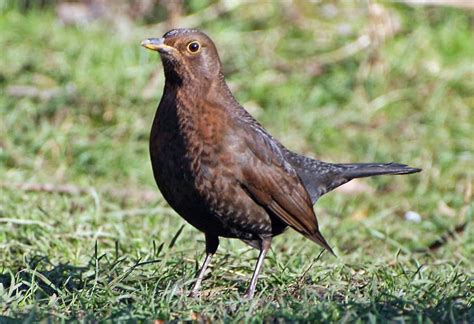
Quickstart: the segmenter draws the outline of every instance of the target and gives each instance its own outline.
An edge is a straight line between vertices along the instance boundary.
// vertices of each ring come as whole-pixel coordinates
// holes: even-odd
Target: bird
[[[333,250],[320,232],[313,206],[321,196],[353,179],[387,174],[396,175],[415,173],[422,170],[398,163],[347,163],[341,164],[325,162],[298,154],[288,149],[272,135],[238,103],[225,81],[222,65],[214,42],[203,32],[196,29],[181,28],[168,31],[160,38],[149,38],[142,41],[141,46],[159,53],[163,67],[165,79],[163,93],[154,117],[149,142],[150,157],[155,181],[165,200],[181,217],[205,235],[205,259],[197,274],[190,296],[198,297],[206,270],[219,245],[219,238],[236,238],[259,250],[259,254],[250,283],[243,297],[250,299],[254,297],[257,283],[265,257],[271,246],[272,238],[291,228],[333,254]]]

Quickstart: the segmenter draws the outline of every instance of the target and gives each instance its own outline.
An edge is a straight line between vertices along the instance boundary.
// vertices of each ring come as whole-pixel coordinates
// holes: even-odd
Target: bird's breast
[[[223,185],[218,183],[218,179],[232,175],[230,170],[234,162],[234,154],[230,154],[228,144],[229,138],[228,133],[229,129],[225,114],[216,107],[202,103],[195,103],[176,97],[171,100],[165,96],[159,106],[153,125],[150,138],[150,151],[155,178],[158,185],[163,193],[168,192],[171,199],[180,201],[183,196],[183,192],[174,192],[179,189],[169,188],[180,186],[190,192],[195,191],[193,195],[199,196],[206,200],[210,199],[208,193]]]

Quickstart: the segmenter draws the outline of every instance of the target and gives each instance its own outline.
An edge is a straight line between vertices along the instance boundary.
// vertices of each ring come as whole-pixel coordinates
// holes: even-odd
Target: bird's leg
[[[249,286],[244,296],[244,298],[248,299],[252,299],[254,295],[256,288],[257,281],[262,268],[265,257],[267,253],[271,246],[272,237],[266,237],[264,239],[263,237],[260,247],[260,252],[256,266]]]
[[[190,294],[188,295],[191,297],[198,297],[199,295],[199,291],[205,274],[205,270],[206,270],[212,258],[213,254],[209,253],[206,253],[206,256],[204,261],[199,271],[199,273],[192,290]]]
[[[207,268],[212,258],[218,247],[219,243],[218,237],[205,233],[206,243],[206,256],[200,270],[193,288],[189,296],[191,297],[195,297],[199,296],[199,291]]]

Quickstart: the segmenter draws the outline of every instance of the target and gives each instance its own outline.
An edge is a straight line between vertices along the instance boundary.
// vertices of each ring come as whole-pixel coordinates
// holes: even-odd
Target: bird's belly
[[[175,211],[189,223],[198,229],[204,232],[217,232],[221,231],[220,225],[206,209],[204,202],[197,191],[194,184],[195,180],[190,166],[191,162],[186,156],[185,149],[180,141],[176,141],[174,136],[164,136],[161,139],[158,135],[154,143],[150,143],[151,160],[156,183],[166,201]]]
[[[173,209],[189,223],[201,231],[214,234],[219,236],[249,240],[259,239],[263,236],[267,236],[280,234],[286,226],[271,217],[265,209],[254,202],[229,173],[223,172],[219,164],[211,166],[201,163],[197,169],[187,154],[191,149],[185,145],[184,141],[180,140],[180,136],[168,134],[154,137],[154,141],[150,143],[151,159],[156,182],[164,198]]]

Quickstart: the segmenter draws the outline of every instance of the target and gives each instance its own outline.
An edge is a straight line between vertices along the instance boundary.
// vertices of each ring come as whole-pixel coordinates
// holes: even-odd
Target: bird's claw
[[[196,291],[195,290],[191,291],[188,295],[188,297],[193,298],[199,298],[201,295],[199,291]]]
[[[254,292],[250,291],[246,291],[244,295],[242,295],[242,298],[245,300],[252,300],[254,296]]]

